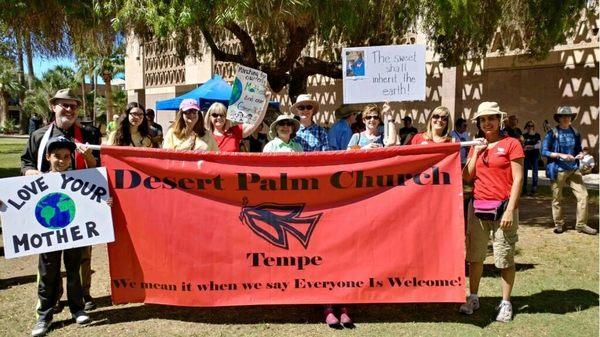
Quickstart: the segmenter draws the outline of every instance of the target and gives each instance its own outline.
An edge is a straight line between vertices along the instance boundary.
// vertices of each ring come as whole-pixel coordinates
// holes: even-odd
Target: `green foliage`
[[[0,93],[4,95],[8,95],[10,97],[16,96],[24,87],[19,83],[15,64],[11,60],[4,58],[0,58]]]
[[[50,117],[51,111],[50,112],[49,100],[59,89],[70,88],[76,91],[80,84],[79,80],[75,75],[75,71],[70,68],[59,66],[45,72],[41,80],[36,80],[33,86],[33,89],[26,92],[22,105],[23,109],[27,114],[36,113],[47,118]]]
[[[13,134],[19,131],[19,124],[13,119],[6,119],[3,124],[0,128],[0,133],[5,134]]]

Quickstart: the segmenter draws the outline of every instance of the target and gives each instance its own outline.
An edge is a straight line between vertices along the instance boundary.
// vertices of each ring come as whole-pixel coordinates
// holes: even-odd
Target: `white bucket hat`
[[[497,102],[491,102],[485,101],[487,102],[482,102],[478,107],[477,111],[473,117],[472,116],[472,121],[476,121],[479,117],[486,115],[501,115],[501,120],[508,114],[505,112],[501,111]]]
[[[292,131],[292,133],[297,132],[300,126],[300,125],[299,121],[295,119],[292,115],[287,114],[283,114],[278,116],[276,120],[272,123],[271,122],[269,133],[269,139],[273,139],[277,136],[277,132],[276,128],[278,123],[284,120],[291,121],[293,122],[294,126],[294,131]]]
[[[301,105],[305,105],[309,104],[313,106],[313,115],[317,113],[319,110],[319,103],[315,100],[311,98],[311,95],[307,94],[302,94],[297,97],[296,101],[290,108],[290,112],[296,115],[298,114],[298,111],[297,107]]]

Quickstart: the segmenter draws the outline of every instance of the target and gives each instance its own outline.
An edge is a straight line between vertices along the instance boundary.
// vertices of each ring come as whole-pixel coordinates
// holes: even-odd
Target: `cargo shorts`
[[[518,208],[513,211],[513,225],[507,230],[500,229],[500,220],[496,221],[488,221],[479,219],[474,213],[473,203],[471,202],[469,206],[467,231],[466,236],[467,262],[483,262],[487,254],[487,247],[491,234],[493,250],[494,263],[497,268],[502,269],[514,266],[515,245],[518,240],[518,236],[517,232],[519,219],[518,214]]]

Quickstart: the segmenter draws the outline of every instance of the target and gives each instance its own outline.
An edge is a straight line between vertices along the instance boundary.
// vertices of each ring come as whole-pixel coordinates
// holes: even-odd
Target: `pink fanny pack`
[[[483,220],[494,221],[499,220],[502,216],[505,210],[509,200],[474,200],[473,202],[474,214],[479,218]]]

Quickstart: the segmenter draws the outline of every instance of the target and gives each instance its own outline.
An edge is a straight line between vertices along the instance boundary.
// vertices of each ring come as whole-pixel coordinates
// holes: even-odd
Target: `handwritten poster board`
[[[237,73],[229,103],[227,114],[228,120],[240,123],[255,124],[265,105],[265,97],[267,82],[267,74],[258,70],[247,67],[241,65],[237,65]]]
[[[389,46],[361,47],[346,48],[342,49],[342,63],[344,67],[343,76],[343,100],[345,104],[391,101],[406,101],[425,100],[425,81],[426,77],[425,60],[425,45],[391,45]]]
[[[11,258],[86,246],[114,241],[111,210],[105,201],[109,198],[106,167],[30,176],[23,176],[0,179],[0,198],[3,202],[0,207],[5,253],[6,259]]]

